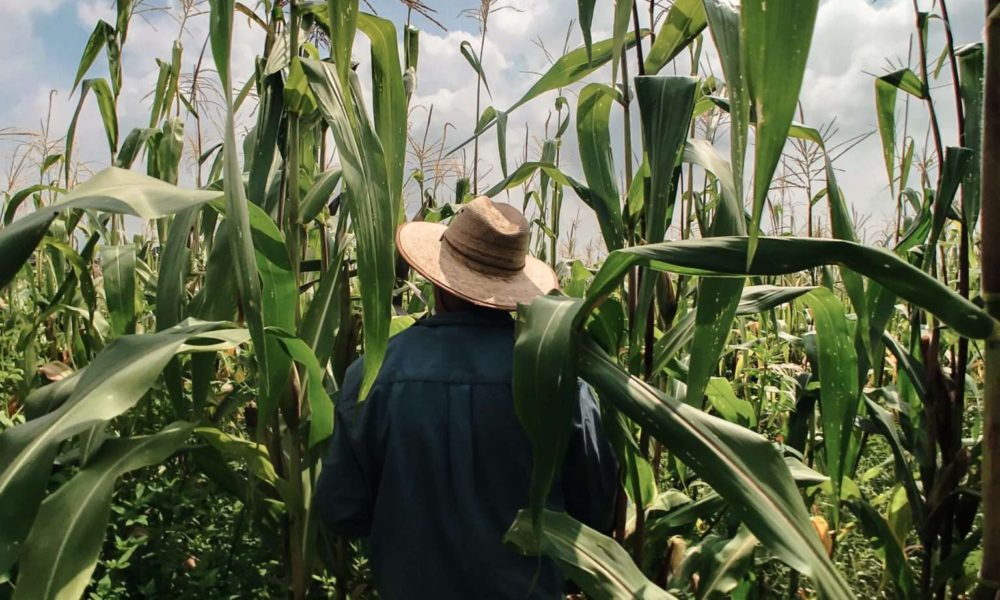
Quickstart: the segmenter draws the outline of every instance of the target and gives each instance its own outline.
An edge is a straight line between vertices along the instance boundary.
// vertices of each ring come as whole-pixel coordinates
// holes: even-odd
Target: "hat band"
[[[447,250],[450,254],[469,268],[480,273],[503,278],[509,278],[523,271],[523,265],[520,267],[510,267],[509,263],[501,264],[494,260],[490,260],[483,256],[470,254],[454,243],[449,240],[447,235],[442,235],[441,239],[443,248]]]

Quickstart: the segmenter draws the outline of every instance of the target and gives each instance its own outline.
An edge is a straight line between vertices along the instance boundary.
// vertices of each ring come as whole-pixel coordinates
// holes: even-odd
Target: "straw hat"
[[[404,223],[397,229],[396,238],[397,247],[402,257],[413,269],[444,290],[480,306],[512,311],[521,303],[529,303],[536,297],[558,287],[558,280],[551,267],[527,254],[530,236],[529,224],[521,212],[509,204],[496,204],[482,195],[462,207],[448,226],[439,223],[417,222]]]

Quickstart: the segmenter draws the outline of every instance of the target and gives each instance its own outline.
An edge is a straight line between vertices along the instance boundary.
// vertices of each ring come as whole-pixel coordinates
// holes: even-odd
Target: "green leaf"
[[[832,291],[824,287],[820,287],[803,296],[803,300],[811,310],[818,347],[819,364],[813,367],[819,372],[821,424],[823,433],[827,472],[831,479],[835,503],[833,507],[834,525],[839,526],[839,505],[841,482],[849,473],[848,448],[853,430],[859,399],[859,391],[857,367],[858,359],[853,341],[853,334],[848,325],[842,304]]]
[[[65,146],[65,165],[72,165],[72,154],[78,121],[85,101],[89,92],[93,91],[96,98],[104,127],[113,163],[117,149],[118,139],[118,121],[114,95],[106,80],[102,78],[84,80],[81,88],[80,99],[75,110],[68,129]],[[68,188],[72,169],[67,166],[65,170],[65,180]]]
[[[89,69],[109,40],[113,40],[115,35],[114,27],[102,20],[100,20],[88,40],[83,51],[71,91],[71,95],[76,89]]]
[[[796,108],[803,79],[819,2],[818,0],[747,0],[741,4],[741,53],[744,57],[757,125],[752,218],[747,258],[748,267],[756,251],[762,216],[772,178],[781,155]]]
[[[926,99],[927,95],[919,76],[909,69],[905,68],[882,76],[878,79],[919,99]]]
[[[302,208],[300,212],[300,220],[303,225],[315,218],[329,202],[334,190],[340,182],[342,177],[342,172],[339,168],[335,168],[318,175],[302,201]]]
[[[632,502],[638,506],[647,507],[657,498],[656,477],[650,464],[643,455],[631,430],[631,426],[625,417],[612,406],[602,406],[602,427],[618,461],[622,485]]]
[[[249,206],[243,181],[243,170],[240,166],[235,131],[235,112],[229,62],[232,37],[233,0],[210,0],[211,13],[210,22],[210,38],[216,67],[222,84],[226,110],[224,126],[223,161],[223,183],[227,219],[230,223],[228,238],[239,296],[239,300],[255,349],[254,355],[261,381],[260,389],[264,392],[264,403],[276,403],[270,392],[276,387],[271,378],[269,347],[265,338],[261,286],[255,258],[255,250],[251,231]]]
[[[870,398],[865,395],[865,401],[871,421],[879,433],[884,436],[889,445],[893,455],[896,476],[902,484],[915,521],[919,525],[924,524],[926,517],[924,510],[925,506],[919,489],[913,476],[913,471],[907,459],[907,455],[896,428],[896,420],[890,412],[880,406]]]
[[[316,356],[320,365],[325,366],[332,354],[339,329],[343,325],[340,318],[341,310],[338,291],[347,284],[341,263],[342,253],[331,262],[331,266],[321,277],[318,288],[310,303],[299,328],[299,336],[305,341]]]
[[[617,85],[617,77],[625,44],[625,37],[629,28],[629,23],[633,5],[633,0],[614,0],[614,9],[612,23],[612,56],[611,60],[612,72],[612,86]],[[592,58],[592,51],[590,55]]]
[[[39,600],[81,597],[90,583],[90,577],[96,567],[110,518],[112,497],[116,480],[126,473],[165,461],[185,441],[194,428],[192,424],[177,422],[152,435],[107,440],[89,464],[44,500],[38,511],[38,516],[23,547],[14,599]]]
[[[269,180],[275,176],[276,167],[282,164],[275,157],[285,106],[281,75],[277,74],[261,80],[257,122],[252,132],[253,148],[246,153],[249,173],[247,191],[249,199],[255,204],[271,209],[266,199]],[[271,50],[273,57],[277,48]]]
[[[117,245],[115,246],[104,246],[101,250],[100,257],[106,298],[112,330],[115,336],[135,333],[136,311],[136,247],[132,245]]]
[[[419,36],[420,30],[407,24],[404,28],[404,62],[406,69],[411,69],[415,72],[418,66],[419,50]]]
[[[876,110],[878,128],[882,145],[884,162],[889,184],[891,190],[896,185],[895,168],[895,115],[897,92],[897,87],[880,78],[875,80]],[[901,180],[900,187],[904,184]]]
[[[711,33],[719,54],[720,60],[727,86],[727,91],[732,118],[731,131],[731,166],[734,182],[734,192],[740,206],[743,204],[743,183],[744,165],[750,118],[750,102],[748,84],[742,46],[742,37],[739,11],[728,3],[717,0],[705,0],[704,5]]]
[[[305,368],[307,376],[306,395],[309,407],[310,421],[308,444],[311,448],[329,437],[333,431],[333,403],[323,387],[323,370],[311,348],[301,339],[285,331],[269,327],[268,332],[272,338],[277,340],[288,356]]]
[[[726,420],[747,427],[755,427],[757,421],[753,406],[746,400],[736,396],[729,381],[720,377],[710,377],[705,392],[713,408]]]
[[[862,501],[850,501],[848,505],[857,518],[862,532],[869,541],[876,552],[882,556],[885,562],[885,572],[894,587],[898,598],[905,599],[916,599],[921,597],[915,578],[905,553],[900,543],[892,532],[884,517],[875,510],[869,503]]]
[[[696,314],[692,350],[687,381],[687,403],[699,406],[710,377],[718,368],[719,357],[725,346],[742,295],[744,280],[736,278],[722,278],[702,277],[698,283],[698,299],[695,310]],[[710,144],[702,140],[691,140],[685,149],[684,160],[700,166],[715,176],[719,182],[721,190],[719,202],[710,232],[711,236],[746,235],[744,209],[737,195],[732,173],[726,163]]]
[[[303,64],[321,111],[331,128],[338,148],[344,180],[348,194],[348,209],[354,224],[358,247],[358,269],[365,322],[364,333],[366,357],[360,397],[365,397],[376,377],[386,350],[391,312],[391,301],[394,284],[394,206],[390,193],[383,150],[358,97],[356,101],[348,100],[327,63],[305,59]]]
[[[167,239],[162,249],[161,260],[157,279],[155,312],[157,332],[170,327],[181,321],[183,317],[183,310],[187,297],[186,280],[189,273],[190,253],[188,242],[199,212],[198,207],[184,210],[176,216],[170,226]]]
[[[351,54],[355,35],[358,23],[359,7],[359,0],[328,0],[328,17],[330,25],[330,40],[332,52],[332,58],[336,69],[337,81],[342,89],[348,86],[348,75],[351,69]]]
[[[646,201],[646,240],[650,242],[662,242],[672,219],[675,197],[672,183],[674,171],[688,134],[698,80],[692,77],[641,76],[635,78],[635,88],[650,168],[651,180],[649,195]]]
[[[748,286],[744,288],[737,311],[737,315],[745,315],[761,313],[772,309],[782,304],[789,302],[816,288],[813,287],[780,287],[768,285],[760,285],[756,286]]]
[[[975,154],[971,149],[960,147],[946,147],[944,163],[938,183],[933,208],[932,226],[927,243],[929,247],[936,247],[939,238],[944,227],[945,221],[951,209],[958,187],[973,169],[973,159]],[[925,264],[934,258],[935,252],[931,251],[925,254]]]
[[[287,498],[288,483],[277,475],[267,449],[264,445],[239,437],[231,435],[215,428],[207,427],[199,427],[193,431],[227,458],[238,461],[244,465],[253,476],[278,490],[281,498]]]
[[[677,0],[670,7],[644,62],[644,70],[647,75],[655,75],[696,39],[707,25],[707,19],[705,6],[702,0]]]
[[[919,77],[911,70],[907,68],[884,75],[875,80],[876,110],[879,131],[882,144],[884,161],[891,191],[895,183],[895,116],[897,91],[902,90],[920,99],[924,99],[923,85]],[[899,183],[900,190],[905,184],[905,180],[901,179]]]
[[[90,364],[65,402],[54,411],[0,433],[0,464],[6,465],[0,475],[0,570],[7,570],[17,557],[21,542],[28,533],[44,494],[59,443],[91,427],[105,423],[135,406],[154,383],[169,360],[178,352],[209,352],[231,348],[244,342],[247,338],[245,330],[229,328],[225,323],[188,321],[156,334],[122,336],[112,341]]]
[[[543,554],[551,558],[564,574],[581,588],[589,597],[621,600],[644,599],[670,599],[674,597],[656,586],[645,577],[625,550],[612,539],[580,523],[567,514],[546,510],[542,513],[540,533],[533,525],[533,516],[527,511],[521,510],[504,538],[505,542],[513,544],[527,554]]]
[[[256,269],[260,280],[261,318],[265,328],[274,327],[285,330],[294,330],[296,323],[298,292],[286,247],[285,239],[275,222],[257,205],[248,203],[247,208]],[[266,419],[277,409],[279,399],[285,391],[291,364],[273,336],[265,335],[264,343],[266,362],[261,363],[267,370],[267,393],[258,399],[258,413]]]
[[[529,101],[546,92],[568,86],[582,79],[607,63],[612,59],[613,39],[608,39],[593,44],[590,52],[584,47],[577,48],[559,57],[522,97],[504,112],[508,114]],[[475,134],[450,150],[449,156],[474,140],[496,123],[495,116],[488,121],[477,126]],[[625,50],[635,45],[635,33],[630,33],[626,36]],[[647,31],[643,30],[640,35],[646,35]]]
[[[592,345],[585,345],[581,353],[580,370],[583,378],[596,388],[603,402],[610,402],[639,425],[645,428],[673,454],[690,466],[717,492],[728,501],[729,508],[765,545],[790,566],[814,578],[822,593],[829,598],[852,598],[850,588],[831,562],[815,533],[808,514],[786,464],[771,442],[756,433],[708,414],[665,395],[648,384],[624,372]]]
[[[966,133],[965,146],[971,149],[975,154],[972,164],[971,170],[963,182],[962,199],[963,218],[969,231],[974,231],[980,210],[981,193],[980,189],[983,115],[984,77],[984,55],[982,43],[974,43],[956,50],[960,76],[959,85],[964,108]]]
[[[119,167],[125,169],[130,169],[141,151],[145,147],[152,136],[156,135],[159,130],[154,128],[133,128],[122,142],[117,156],[114,163],[114,167]]]
[[[580,92],[576,117],[577,137],[581,164],[588,187],[601,201],[606,208],[606,212],[615,223],[616,230],[604,234],[605,240],[611,242],[608,246],[612,250],[622,247],[624,241],[615,237],[621,233],[621,198],[615,173],[610,132],[610,113],[615,100],[620,95],[613,89],[602,84],[592,83],[585,86]]]
[[[533,448],[533,464],[530,488],[530,509],[537,533],[550,489],[564,458],[571,431],[571,421],[574,407],[579,400],[579,392],[576,374],[576,346],[573,342],[575,324],[574,320],[582,301],[560,296],[539,296],[529,305],[520,305],[518,312],[517,334],[514,350],[512,386],[517,417],[527,433]]]
[[[393,223],[399,223],[404,219],[402,194],[407,140],[407,101],[402,78],[396,30],[391,21],[361,12],[358,18],[358,27],[371,41],[372,87],[374,126],[383,150],[388,178],[389,195],[394,207],[395,215]]]
[[[588,291],[587,311],[615,289],[630,267],[639,264],[646,264],[655,269],[694,275],[781,275],[832,264],[841,265],[876,281],[900,297],[932,313],[961,335],[976,339],[984,339],[1000,333],[1000,324],[984,311],[929,275],[886,250],[841,240],[785,237],[781,238],[760,237],[759,256],[747,269],[748,237],[717,237],[708,239],[688,240],[634,247],[612,252],[596,275]]]
[[[31,196],[39,193],[43,191],[51,191],[65,193],[64,189],[54,185],[39,184],[35,184],[22,189],[13,194],[8,201],[4,211],[3,224],[8,226],[14,219],[15,213],[24,201]],[[36,198],[36,206],[38,201]]]
[[[492,97],[486,76],[479,57],[469,41],[462,41],[460,45],[460,52],[476,73],[479,80],[481,80],[486,89],[487,93]]]
[[[749,569],[753,567],[753,554],[758,541],[745,526],[740,528],[735,537],[727,539],[712,535],[708,536],[702,543],[688,551],[681,569],[681,576],[687,580],[696,573],[698,577],[697,598],[729,597],[743,579]]]
[[[58,213],[72,209],[89,209],[119,214],[130,214],[145,219],[157,219],[209,201],[220,196],[218,192],[183,189],[132,171],[111,167],[96,174],[90,180],[75,187],[58,201],[40,209],[0,230],[0,256],[5,257],[0,263],[0,288],[5,287],[13,278],[30,256],[46,233],[49,225]]]
[[[596,0],[578,0],[578,17],[581,30],[588,59],[592,58],[592,27]]]

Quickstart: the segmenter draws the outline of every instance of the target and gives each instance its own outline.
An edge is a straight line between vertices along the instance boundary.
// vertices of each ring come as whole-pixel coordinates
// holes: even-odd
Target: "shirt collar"
[[[439,313],[419,321],[418,325],[433,327],[441,326],[464,325],[495,326],[511,326],[514,321],[509,313],[497,310],[478,308],[473,308],[454,312]]]

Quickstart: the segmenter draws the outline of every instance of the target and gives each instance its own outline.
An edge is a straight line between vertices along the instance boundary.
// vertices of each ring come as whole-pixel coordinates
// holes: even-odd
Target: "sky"
[[[38,175],[25,156],[27,142],[47,130],[53,144],[64,135],[79,97],[70,93],[79,58],[89,36],[99,18],[115,23],[112,0],[0,0],[0,125],[0,192],[33,184]],[[874,77],[908,64],[914,21],[912,0],[822,0],[800,99],[804,123],[817,127],[835,122],[834,143],[875,132]],[[421,30],[417,89],[411,102],[410,135],[416,146],[450,150],[471,132],[476,122],[474,73],[459,51],[461,42],[468,41],[478,48],[479,24],[465,13],[480,6],[472,0],[426,0],[443,28],[414,13],[412,23]],[[483,105],[504,109],[512,105],[563,50],[582,44],[575,0],[504,0],[490,17],[482,60],[491,92],[483,95]],[[144,0],[141,5],[151,10],[133,18],[124,53],[125,86],[118,105],[121,138],[133,127],[146,126],[158,70],[155,59],[169,60],[175,38],[184,46],[184,72],[192,71],[208,31],[207,15],[192,15],[181,34],[182,9],[179,0]],[[878,136],[871,135],[838,159],[839,181],[855,214],[871,231],[880,232],[892,213],[895,204],[888,189]],[[523,160],[527,138],[528,160],[537,160],[543,140],[556,129],[554,90],[511,112],[508,124],[508,160],[512,169]],[[109,154],[96,105],[90,100],[83,109],[75,153],[90,171],[108,166]],[[237,15],[234,33],[233,76],[238,85],[247,79],[263,43],[262,32]],[[949,6],[957,46],[981,40],[983,20],[980,0],[951,0]],[[932,84],[945,145],[958,145],[950,76],[946,67]],[[480,139],[480,190],[501,180],[496,135],[491,133]],[[562,229],[576,219],[583,240],[597,237],[593,214],[568,191]],[[439,197],[450,200],[457,172],[471,173],[472,147],[445,160]],[[582,179],[572,120],[562,144],[561,167],[569,174]],[[369,8],[401,27],[408,15],[398,0],[372,0]],[[593,29],[594,41],[610,37],[612,1],[598,0]],[[924,107],[912,104],[908,120],[920,154],[924,146],[927,119]],[[615,110],[612,121],[613,152],[620,178],[624,162],[621,146],[622,115]],[[945,44],[940,21],[932,21],[928,53],[935,60]],[[361,73],[369,72],[368,43],[359,33],[353,52]],[[722,76],[709,40],[700,68],[702,73]],[[691,65],[682,57],[660,74],[687,74]],[[563,92],[574,119],[578,84]],[[217,137],[218,115],[208,115],[205,137]],[[584,81],[610,82],[610,69],[600,69]],[[104,76],[107,72],[102,56],[87,77]],[[243,131],[252,124],[252,108],[240,114]],[[410,205],[416,203],[417,189],[412,182],[406,190]],[[791,210],[801,215],[805,201],[793,198]],[[192,184],[190,158],[183,183]],[[517,190],[507,198],[517,205],[522,201]],[[922,10],[931,9],[931,0],[917,0]],[[408,170],[417,167],[416,154],[410,156]],[[632,127],[638,137],[638,118],[633,116]],[[193,123],[188,120],[188,138],[193,139]]]

